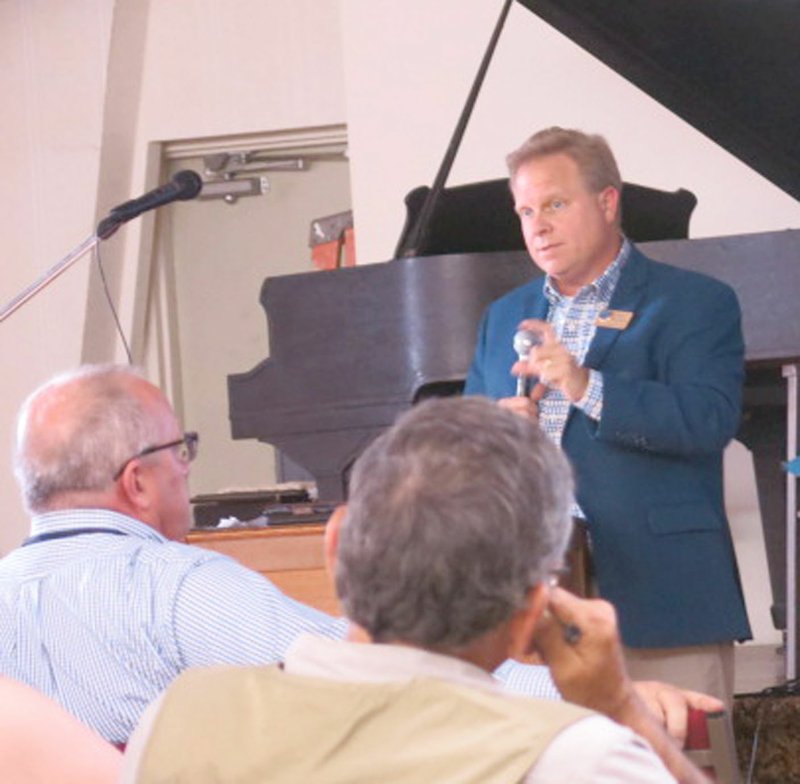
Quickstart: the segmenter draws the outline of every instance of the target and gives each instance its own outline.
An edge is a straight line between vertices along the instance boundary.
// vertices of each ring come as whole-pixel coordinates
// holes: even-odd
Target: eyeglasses
[[[198,452],[199,436],[198,432],[185,432],[182,438],[166,443],[145,448],[127,460],[113,476],[114,481],[118,480],[126,468],[132,461],[163,450],[173,448],[177,448],[177,456],[180,461],[188,464],[196,458]]]

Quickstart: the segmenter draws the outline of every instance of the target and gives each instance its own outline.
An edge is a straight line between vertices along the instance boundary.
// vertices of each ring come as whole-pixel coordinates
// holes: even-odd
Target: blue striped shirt
[[[184,669],[194,665],[271,663],[279,660],[298,634],[309,631],[335,638],[343,637],[347,624],[289,599],[265,578],[221,554],[168,540],[139,521],[102,509],[51,512],[33,519],[32,536],[88,528],[110,529],[124,535],[101,531],[38,542],[19,548],[0,561],[0,672],[34,686],[57,701],[113,743],[125,742],[146,705]]]
[[[0,673],[37,687],[113,743],[125,743],[145,708],[180,672],[190,666],[224,664],[258,664],[279,662],[299,633],[310,632],[335,639],[344,637],[348,624],[292,600],[262,576],[226,556],[205,549],[170,541],[140,521],[108,510],[88,509],[51,512],[33,518],[31,536],[82,532],[37,542],[18,548],[0,561]],[[542,697],[558,697],[546,668],[507,662],[495,673],[511,690]]]

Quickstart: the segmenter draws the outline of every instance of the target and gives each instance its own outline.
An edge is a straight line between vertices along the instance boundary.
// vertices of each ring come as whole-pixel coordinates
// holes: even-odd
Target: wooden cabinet
[[[324,524],[275,526],[269,528],[237,529],[192,529],[187,538],[188,543],[213,550],[232,557],[248,567],[266,576],[289,596],[326,612],[337,615],[340,611],[332,581],[328,575],[324,563]]]

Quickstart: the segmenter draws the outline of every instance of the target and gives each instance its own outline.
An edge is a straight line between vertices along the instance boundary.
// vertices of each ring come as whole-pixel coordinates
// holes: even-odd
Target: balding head
[[[115,474],[125,461],[162,437],[160,417],[171,415],[171,408],[161,392],[143,378],[139,372],[126,366],[90,366],[56,377],[33,392],[24,403],[18,416],[15,458],[15,472],[26,505],[31,512],[37,513],[70,505],[64,501],[79,494],[100,494],[113,488]]]

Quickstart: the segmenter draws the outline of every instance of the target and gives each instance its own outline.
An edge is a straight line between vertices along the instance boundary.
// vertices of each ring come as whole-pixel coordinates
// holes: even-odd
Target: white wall
[[[0,104],[3,114],[3,129],[0,138],[0,235],[4,244],[0,260],[0,302],[5,303],[93,232],[101,135],[106,64],[113,5],[112,0],[72,0],[68,3],[43,0],[3,0],[0,4]],[[0,366],[3,380],[0,386],[0,554],[15,545],[26,535],[27,521],[9,468],[14,415],[24,396],[50,375],[79,363],[90,258],[86,256],[0,326]]]
[[[504,155],[534,131],[553,124],[603,133],[613,146],[625,180],[670,190],[681,186],[696,192],[699,202],[692,219],[692,236],[710,236],[799,227],[800,205],[515,2],[512,8],[448,183],[452,184],[504,176]],[[483,0],[342,0],[345,73],[352,158],[352,185],[360,262],[389,259],[404,221],[403,196],[416,185],[432,183],[502,4]]]

